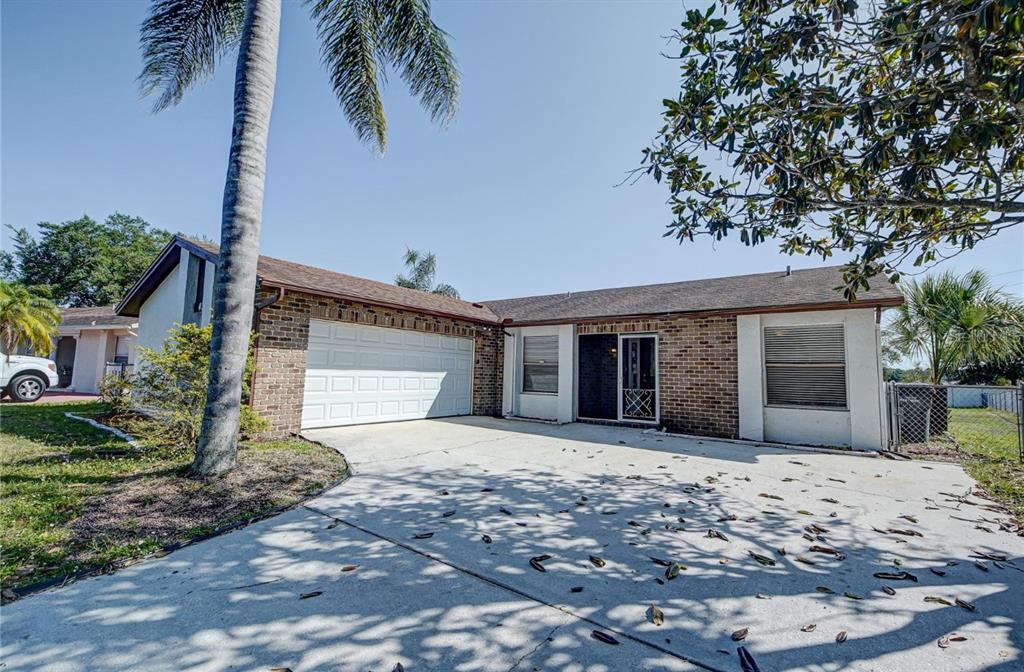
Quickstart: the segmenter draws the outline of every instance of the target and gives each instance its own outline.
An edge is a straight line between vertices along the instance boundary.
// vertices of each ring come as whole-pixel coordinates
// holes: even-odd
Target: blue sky
[[[393,279],[407,245],[439,255],[439,279],[457,286],[466,298],[481,299],[678,280],[821,265],[820,259],[779,255],[774,244],[749,249],[736,241],[679,245],[661,236],[670,217],[663,188],[649,182],[616,187],[659,127],[660,100],[677,90],[676,66],[660,54],[685,11],[681,2],[434,2],[434,19],[449,32],[463,75],[458,119],[445,130],[435,128],[395,76],[384,94],[390,128],[388,153],[379,158],[357,142],[329,90],[306,9],[295,0],[285,0],[276,102],[272,120],[262,246],[266,254],[386,281]],[[117,209],[168,229],[217,239],[230,127],[233,62],[224,62],[214,79],[193,91],[180,106],[156,115],[137,96],[138,28],[147,7],[142,1],[3,0],[2,7],[2,155],[0,222],[17,226],[70,219],[87,213],[99,220]],[[983,267],[1015,294],[1024,291],[1024,235],[1019,227],[945,265],[957,269]]]

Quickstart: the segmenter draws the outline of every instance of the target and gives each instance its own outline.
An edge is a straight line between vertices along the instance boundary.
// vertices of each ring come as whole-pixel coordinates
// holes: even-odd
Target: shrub
[[[198,441],[207,394],[212,330],[211,326],[201,327],[194,324],[174,325],[160,351],[138,346],[140,363],[132,382],[133,404],[153,416],[154,422],[161,426],[162,439],[182,449],[194,449]],[[240,434],[244,438],[251,438],[266,430],[270,424],[247,405],[242,406]],[[249,399],[249,380],[254,369],[251,347],[243,379],[243,405]],[[153,434],[143,429],[143,434]]]
[[[102,400],[109,405],[114,416],[121,416],[127,413],[131,407],[132,389],[132,376],[123,374],[106,374],[99,383],[99,390]]]

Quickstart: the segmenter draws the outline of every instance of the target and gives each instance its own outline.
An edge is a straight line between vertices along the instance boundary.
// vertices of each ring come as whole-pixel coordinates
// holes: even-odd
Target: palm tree
[[[930,276],[914,282],[904,289],[906,302],[898,308],[895,318],[887,329],[886,338],[892,346],[905,355],[923,357],[928,362],[932,384],[939,384],[947,375],[967,364],[1002,362],[1024,354],[1024,306],[1018,301],[992,286],[988,277],[983,271],[975,270],[958,277],[949,272]]]
[[[0,280],[0,337],[7,360],[20,346],[26,346],[32,351],[38,353],[49,353],[53,346],[53,339],[58,333],[57,329],[61,321],[60,309],[48,298],[43,288],[30,288],[18,283]]]
[[[459,298],[459,293],[452,285],[445,283],[433,284],[436,273],[436,256],[432,253],[423,253],[417,250],[407,248],[403,263],[408,267],[409,276],[398,274],[395,279],[395,284],[402,287],[424,291],[439,295],[455,298]]]
[[[155,0],[141,30],[144,64],[140,79],[143,94],[156,94],[155,111],[178,103],[188,89],[211,74],[220,58],[237,46],[233,124],[221,219],[220,260],[214,282],[211,359],[209,392],[192,473],[210,476],[230,470],[235,463],[242,382],[253,312],[265,174],[267,139],[274,93],[282,0]],[[443,31],[431,20],[428,0],[311,0],[307,1],[321,44],[321,55],[334,91],[358,138],[383,153],[387,128],[380,95],[385,67],[394,67],[433,119],[446,124],[454,115],[458,89],[458,74]]]

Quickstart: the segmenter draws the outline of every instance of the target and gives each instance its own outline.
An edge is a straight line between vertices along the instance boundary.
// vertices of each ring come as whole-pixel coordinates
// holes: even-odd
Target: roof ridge
[[[485,300],[478,302],[484,304],[533,299],[552,298],[568,298],[588,293],[668,287],[683,284],[699,282],[707,282],[719,280],[749,278],[763,276],[785,275],[787,270],[728,275],[644,284],[629,285],[560,292]],[[819,271],[841,268],[842,264],[831,265],[800,269],[791,269],[790,274]]]

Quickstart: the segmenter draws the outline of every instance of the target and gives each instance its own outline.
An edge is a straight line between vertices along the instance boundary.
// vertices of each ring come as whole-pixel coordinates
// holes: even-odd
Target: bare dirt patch
[[[119,544],[142,538],[164,545],[209,533],[217,529],[295,503],[337,481],[344,473],[344,460],[336,452],[310,444],[298,449],[295,441],[254,444],[240,449],[236,468],[225,476],[210,478],[187,477],[187,467],[180,466],[136,474],[119,482],[102,495],[88,500],[81,515],[71,523],[75,543],[86,548],[98,542]]]

